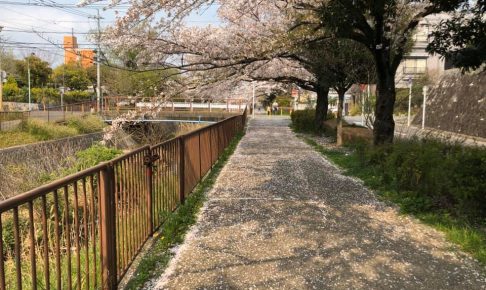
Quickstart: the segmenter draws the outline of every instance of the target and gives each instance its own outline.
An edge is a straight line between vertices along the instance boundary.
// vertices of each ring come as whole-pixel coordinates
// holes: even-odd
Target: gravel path
[[[289,119],[258,117],[249,123],[248,132],[223,170],[209,196],[196,225],[190,232],[163,276],[153,283],[150,288],[167,289],[486,289],[486,275],[484,269],[472,258],[453,249],[452,245],[446,242],[442,234],[410,218],[398,215],[396,210],[382,203],[358,181],[342,175],[338,169],[293,134],[288,127]]]

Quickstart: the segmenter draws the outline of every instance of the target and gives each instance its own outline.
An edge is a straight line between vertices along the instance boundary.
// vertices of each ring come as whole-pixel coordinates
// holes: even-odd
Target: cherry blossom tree
[[[310,26],[309,23],[319,23],[317,15],[297,7],[303,2],[281,1],[232,1],[159,1],[155,3],[140,3],[134,1],[127,15],[119,20],[118,25],[107,32],[104,42],[122,55],[129,56],[122,61],[134,67],[155,68],[176,68],[188,77],[185,88],[192,93],[208,97],[216,95],[223,95],[220,91],[252,80],[297,85],[304,89],[316,92],[318,97],[316,111],[316,126],[321,127],[328,110],[328,95],[330,87],[339,86],[339,92],[349,87],[349,80],[356,80],[351,70],[334,69],[352,62],[344,57],[350,56],[339,52],[343,48],[334,40],[329,40],[329,33],[321,29],[319,25]],[[216,27],[190,27],[183,25],[184,17],[193,11],[215,3],[219,5],[218,13],[223,25]],[[165,17],[157,18],[156,14],[160,11],[164,11]],[[297,27],[296,23],[308,23]],[[309,1],[308,5],[317,3]]]

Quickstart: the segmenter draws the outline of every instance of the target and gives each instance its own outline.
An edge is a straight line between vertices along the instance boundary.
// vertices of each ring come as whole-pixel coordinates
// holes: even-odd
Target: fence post
[[[202,178],[202,158],[201,137],[201,131],[199,131],[198,135],[198,139],[199,155],[199,178],[198,183]]]
[[[212,135],[213,127],[210,127],[209,130],[209,146],[210,156],[211,164],[210,169],[212,169],[214,165],[213,155],[212,142]]]
[[[185,155],[185,151],[184,146],[185,148],[184,136],[182,136],[178,139],[180,140],[179,145],[180,143],[179,153],[180,157],[179,164],[179,179],[180,193],[179,191],[180,199],[180,203],[182,204],[184,203],[185,195]]]
[[[112,164],[108,164],[106,168],[101,171],[100,178],[100,208],[101,236],[101,251],[102,285],[102,290],[113,290],[117,289],[116,240],[116,231],[115,216],[116,212],[114,198],[114,169]]]
[[[152,148],[149,148],[148,156],[147,154],[145,157],[146,172],[147,198],[147,205],[148,211],[149,211],[147,216],[149,228],[149,232],[151,236],[152,235],[154,230],[153,221],[153,206],[152,202],[153,182],[153,162],[155,161],[153,153]]]

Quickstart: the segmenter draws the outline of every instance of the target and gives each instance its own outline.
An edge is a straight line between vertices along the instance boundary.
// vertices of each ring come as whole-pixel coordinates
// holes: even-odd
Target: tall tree
[[[407,44],[412,36],[419,22],[428,15],[444,12],[452,11],[465,2],[464,0],[440,0],[416,1],[404,0],[400,1],[394,0],[331,0],[327,1],[298,1],[297,5],[303,9],[319,12],[320,24],[324,29],[329,30],[338,37],[349,38],[365,45],[373,55],[375,62],[377,77],[377,94],[374,128],[374,144],[381,144],[393,141],[395,124],[393,117],[395,98],[395,75],[398,67],[407,49]]]
[[[460,10],[455,12],[452,18],[441,22],[432,33],[432,42],[428,45],[427,50],[432,53],[437,53],[445,57],[453,66],[462,68],[464,70],[475,70],[482,66],[486,61],[486,19],[485,15],[486,9],[486,0],[479,0],[473,5],[469,4],[462,6]]]
[[[47,85],[52,72],[52,68],[50,66],[48,62],[44,61],[35,55],[32,55],[27,57],[22,60],[17,60],[16,65],[16,72],[18,77],[21,81],[22,85],[26,86],[28,82],[28,68],[30,68],[31,87],[41,87]]]
[[[73,64],[64,64],[54,69],[52,76],[53,81],[59,85],[64,85],[64,86],[74,90],[86,90],[90,82],[88,75],[87,70],[80,65],[72,63]]]

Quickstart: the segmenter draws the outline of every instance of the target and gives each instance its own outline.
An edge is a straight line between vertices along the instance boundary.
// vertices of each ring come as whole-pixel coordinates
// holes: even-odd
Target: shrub
[[[77,171],[92,167],[102,162],[107,161],[113,159],[122,153],[122,151],[115,148],[111,148],[100,145],[94,145],[89,148],[85,150],[76,153],[76,163],[75,167]]]
[[[69,103],[75,103],[79,102],[88,101],[92,99],[93,93],[84,91],[69,91],[64,93],[64,102]]]
[[[360,144],[356,146],[355,152],[358,156],[362,166],[370,167],[381,179],[382,183],[389,185],[407,201],[406,208],[412,212],[433,210],[446,211],[452,214],[477,218],[486,218],[486,148],[464,147],[460,144],[431,139],[411,139],[409,140],[397,140],[395,144],[376,147]]]
[[[56,139],[73,136],[77,135],[78,131],[74,128],[68,127],[46,122],[39,120],[31,119],[22,123],[22,131],[27,132],[34,136],[40,140],[47,140]]]
[[[104,125],[103,121],[98,117],[97,116],[89,115],[90,116],[80,117],[72,117],[67,120],[67,126],[76,129],[79,133],[86,134],[90,133],[99,132],[103,129]]]
[[[13,98],[19,95],[20,94],[20,90],[15,79],[11,76],[10,75],[7,79],[7,81],[3,86],[3,95],[6,99],[11,98]]]
[[[292,126],[296,131],[303,132],[314,132],[316,131],[315,120],[315,110],[308,109],[306,110],[294,111],[291,115]]]
[[[60,99],[60,93],[58,89],[52,88],[32,88],[31,91],[32,96],[32,100],[38,103],[48,104],[49,103],[55,103],[59,101]]]

